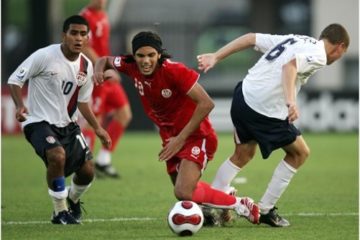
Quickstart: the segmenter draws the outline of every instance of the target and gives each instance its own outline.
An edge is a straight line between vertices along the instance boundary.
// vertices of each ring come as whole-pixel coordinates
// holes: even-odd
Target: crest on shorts
[[[195,156],[200,154],[200,148],[196,146],[192,148],[191,151],[192,154],[195,155]]]
[[[47,142],[51,144],[54,144],[56,141],[54,137],[52,136],[47,136],[46,139]]]
[[[173,92],[169,89],[163,89],[161,92],[161,93],[164,98],[168,98],[171,97],[172,93]]]

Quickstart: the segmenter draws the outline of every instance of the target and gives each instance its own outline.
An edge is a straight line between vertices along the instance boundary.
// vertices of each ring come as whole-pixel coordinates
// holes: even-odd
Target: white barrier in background
[[[299,129],[304,130],[318,132],[330,131],[345,132],[357,131],[359,127],[359,116],[358,101],[353,99],[345,98],[334,99],[330,93],[324,93],[315,98],[308,101],[304,95],[298,95],[298,104],[300,112],[300,118],[294,123]],[[217,131],[233,131],[233,127],[230,116],[231,98],[226,98],[218,99],[214,98],[215,105],[215,109],[211,112],[210,117],[212,123]]]
[[[350,98],[344,98],[334,99],[332,95],[328,93],[323,93],[317,98],[307,100],[305,95],[299,95],[298,99],[298,103],[300,111],[300,118],[294,123],[302,130],[318,132],[330,131],[345,132],[357,131],[359,127],[359,116],[358,101]],[[231,98],[214,98],[215,106],[214,110],[211,112],[210,117],[216,131],[223,132],[228,132],[233,131],[233,127],[230,116]],[[19,124],[15,118],[15,107],[9,94],[3,94],[1,99],[2,103],[2,121],[1,125],[3,134],[9,134],[18,133],[20,130]]]

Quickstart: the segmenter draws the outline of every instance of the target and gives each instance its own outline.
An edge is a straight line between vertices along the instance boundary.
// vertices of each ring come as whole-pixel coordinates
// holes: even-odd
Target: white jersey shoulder
[[[243,86],[243,90],[246,103],[254,110],[266,116],[282,119],[287,118],[287,110],[283,90],[281,78],[282,72],[282,66],[292,60],[296,59],[297,70],[296,89],[293,90],[297,93],[300,89],[301,85],[305,84],[311,75],[321,68],[326,65],[326,56],[324,43],[311,37],[299,35],[281,35],[261,34],[257,33],[256,38],[255,49],[264,53],[258,61],[249,71],[244,80]]]
[[[77,116],[76,111],[78,102],[89,102],[91,97],[93,86],[91,79],[93,72],[93,67],[91,62],[86,56],[81,53],[79,57],[74,61],[69,61],[62,52],[60,44],[54,44],[36,51],[23,61],[15,71],[8,79],[8,83],[17,85],[21,87],[29,80],[28,91],[27,105],[29,112],[27,119],[23,124],[23,126],[33,122],[46,121],[59,127],[63,127],[77,120]]]

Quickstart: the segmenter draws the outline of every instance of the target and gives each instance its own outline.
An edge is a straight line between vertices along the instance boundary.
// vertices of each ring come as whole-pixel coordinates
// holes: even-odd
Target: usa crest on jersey
[[[76,77],[76,81],[78,86],[82,86],[86,83],[87,79],[87,74],[83,72],[78,72],[77,76]]]

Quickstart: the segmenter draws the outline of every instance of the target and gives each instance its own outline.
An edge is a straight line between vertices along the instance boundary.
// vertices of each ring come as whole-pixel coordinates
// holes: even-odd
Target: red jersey
[[[187,94],[197,82],[199,78],[199,74],[195,71],[186,67],[184,64],[165,60],[161,66],[160,65],[151,76],[144,76],[138,69],[136,62],[126,63],[126,56],[119,56],[114,59],[113,65],[118,71],[127,74],[134,82],[135,86],[138,90],[144,108],[146,113],[149,117],[160,129],[160,133],[163,138],[179,135],[179,133],[189,121],[197,105]],[[214,131],[207,116],[202,122],[199,128],[191,136],[206,136],[210,134]]]
[[[81,17],[82,16],[88,21],[90,29],[90,37],[89,41],[90,45],[95,51],[99,56],[106,56],[110,55],[110,49],[109,45],[110,35],[110,26],[109,22],[108,17],[105,11],[99,11],[93,8],[87,7],[80,12]]]

